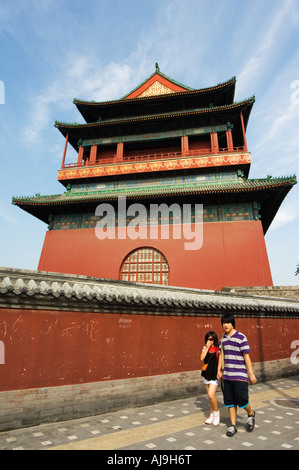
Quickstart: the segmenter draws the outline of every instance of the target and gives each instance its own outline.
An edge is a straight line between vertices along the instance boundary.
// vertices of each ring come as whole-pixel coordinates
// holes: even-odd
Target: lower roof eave
[[[100,203],[118,202],[119,197],[126,197],[128,201],[145,200],[158,202],[161,199],[167,199],[174,203],[177,197],[182,197],[189,198],[189,202],[194,198],[193,203],[212,204],[220,204],[224,202],[234,202],[236,195],[238,198],[238,202],[246,201],[255,202],[260,202],[261,206],[261,216],[264,232],[268,230],[282,202],[294,184],[296,184],[296,177],[292,177],[273,180],[261,180],[261,183],[252,186],[239,183],[232,185],[224,185],[221,187],[192,188],[168,189],[118,192],[114,191],[107,192],[100,194],[78,194],[65,193],[61,195],[53,196],[38,196],[30,198],[13,198],[13,204],[17,206],[36,217],[45,223],[49,223],[49,214],[69,212],[70,208],[76,212],[87,210],[93,212]]]

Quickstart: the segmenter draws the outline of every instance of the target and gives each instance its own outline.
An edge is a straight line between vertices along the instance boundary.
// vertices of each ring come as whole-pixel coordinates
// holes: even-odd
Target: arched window
[[[157,284],[168,285],[168,277],[169,269],[167,261],[160,252],[152,248],[140,248],[130,253],[123,262],[120,271],[120,280]]]

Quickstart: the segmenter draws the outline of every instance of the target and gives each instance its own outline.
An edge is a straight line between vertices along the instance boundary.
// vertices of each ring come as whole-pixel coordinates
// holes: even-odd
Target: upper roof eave
[[[165,76],[167,78],[178,85],[187,89],[169,94],[164,94],[158,95],[128,98],[126,100],[126,96],[128,96],[135,90],[139,88],[139,87],[153,76],[156,74],[154,73],[149,77],[141,84],[133,90],[123,97],[117,100],[112,100],[100,102],[94,101],[87,101],[80,99],[74,99],[73,102],[78,108],[80,105],[89,106],[95,106],[100,107],[104,106],[117,105],[123,103],[127,104],[131,102],[135,102],[137,99],[143,101],[158,100],[164,99],[168,100],[173,98],[175,96],[179,96],[187,94],[208,94],[215,91],[220,91],[226,87],[229,86],[233,87],[233,98],[234,96],[234,90],[236,82],[236,78],[235,76],[224,82],[211,87],[209,87],[198,89],[191,88],[174,81]],[[164,75],[160,72],[160,76]]]
[[[151,120],[159,120],[179,117],[183,116],[205,114],[215,114],[231,110],[238,109],[242,110],[242,108],[250,106],[251,109],[255,101],[255,97],[253,95],[252,97],[240,102],[233,103],[229,105],[220,106],[218,107],[202,108],[190,111],[177,112],[171,113],[140,116],[135,117],[116,120],[95,122],[89,123],[68,123],[57,121],[55,121],[55,126],[59,129],[71,129],[80,128],[85,129],[93,127],[103,127],[103,126],[134,122],[146,121]]]

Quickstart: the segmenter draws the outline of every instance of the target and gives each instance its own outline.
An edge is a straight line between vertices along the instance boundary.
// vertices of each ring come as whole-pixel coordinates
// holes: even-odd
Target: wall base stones
[[[178,399],[188,396],[197,396],[205,393],[201,370],[186,372],[128,379],[61,386],[0,392],[0,431],[4,431],[51,422],[61,421],[110,412],[128,408],[150,405],[158,402]],[[298,367],[292,364],[290,358],[253,364],[254,371],[259,381],[272,380],[286,376],[297,375]]]

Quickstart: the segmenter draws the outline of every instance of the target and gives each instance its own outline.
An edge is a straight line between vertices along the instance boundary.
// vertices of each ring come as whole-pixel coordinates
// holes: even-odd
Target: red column
[[[214,132],[210,134],[211,140],[211,149],[212,153],[218,153],[219,151],[218,136],[217,132]]]
[[[90,165],[94,165],[96,162],[97,151],[97,147],[98,146],[94,145],[92,147],[91,145],[90,154]]]
[[[243,135],[244,149],[246,151],[248,151],[246,136],[245,129],[244,120],[242,111],[241,110],[240,115],[241,123]]]
[[[181,151],[182,155],[186,155],[186,154],[189,150],[189,143],[188,136],[182,136],[181,139]]]
[[[68,134],[67,132],[65,143],[64,151],[62,161],[61,169],[64,169],[65,165],[65,161],[67,148],[68,142]]]
[[[82,166],[83,155],[84,147],[79,147],[78,155],[77,166]]]
[[[232,151],[233,149],[233,141],[232,134],[231,130],[227,130],[226,132],[227,146],[228,151]]]
[[[120,142],[118,143],[117,144],[116,161],[123,161],[123,157],[124,143],[122,142]]]

